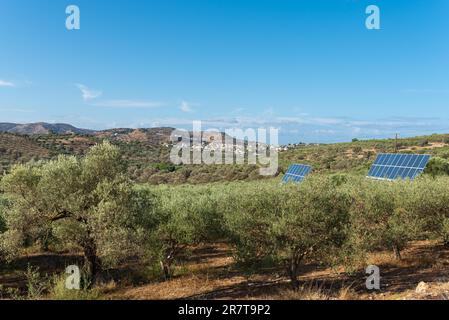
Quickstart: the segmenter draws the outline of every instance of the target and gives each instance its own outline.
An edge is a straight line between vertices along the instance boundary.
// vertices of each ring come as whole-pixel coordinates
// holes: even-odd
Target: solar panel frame
[[[287,183],[292,182],[299,183],[303,181],[306,177],[312,171],[312,167],[308,165],[300,164],[294,164],[290,165],[284,176],[282,180],[283,183]]]
[[[366,177],[373,179],[380,180],[385,180],[408,179],[413,180],[424,171],[429,161],[431,156],[427,154],[396,154],[380,153],[376,158]]]

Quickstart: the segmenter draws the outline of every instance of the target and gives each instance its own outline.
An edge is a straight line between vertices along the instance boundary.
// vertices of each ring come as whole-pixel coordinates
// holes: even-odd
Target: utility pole
[[[395,138],[395,153],[398,153],[398,133],[396,133]]]

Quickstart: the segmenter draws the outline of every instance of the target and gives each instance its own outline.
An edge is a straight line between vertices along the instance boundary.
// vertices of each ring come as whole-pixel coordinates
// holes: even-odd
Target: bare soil
[[[399,261],[395,260],[390,252],[379,252],[370,256],[368,263],[378,265],[381,271],[381,290],[373,292],[367,290],[365,284],[366,276],[363,271],[352,275],[314,265],[306,265],[300,278],[302,285],[301,290],[292,290],[288,280],[281,269],[267,269],[256,272],[245,271],[237,265],[233,257],[232,250],[226,243],[218,243],[191,248],[191,254],[179,260],[173,280],[165,281],[154,279],[150,280],[142,278],[137,284],[124,281],[112,282],[102,288],[102,298],[107,299],[226,299],[370,299],[449,299],[449,248],[434,242],[423,241],[413,243],[403,253],[403,259]],[[80,263],[81,259],[79,255],[46,253],[25,256],[15,261],[12,265],[0,267],[0,284],[5,287],[26,288],[26,280],[23,274],[28,264],[39,267],[42,273],[63,272],[66,266],[75,263]],[[425,282],[425,291],[417,293],[415,289],[420,282]],[[116,271],[123,275],[132,265],[131,261],[129,266],[123,266],[122,270]]]

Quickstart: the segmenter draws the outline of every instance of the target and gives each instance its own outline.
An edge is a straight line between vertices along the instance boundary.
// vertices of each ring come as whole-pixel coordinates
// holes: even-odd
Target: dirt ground
[[[436,243],[426,242],[414,242],[405,250],[401,261],[396,261],[388,251],[371,255],[368,263],[379,266],[381,274],[381,290],[373,292],[368,291],[365,286],[366,275],[362,272],[349,276],[331,269],[310,265],[304,266],[300,279],[303,287],[299,290],[292,291],[289,282],[281,270],[268,269],[258,273],[243,272],[236,265],[230,247],[224,243],[219,243],[192,248],[191,255],[179,262],[173,279],[168,281],[143,281],[138,284],[129,284],[112,282],[102,288],[102,298],[107,299],[256,299],[416,299],[449,299],[449,249]],[[64,267],[80,261],[80,256],[67,254],[61,255],[40,254],[23,257],[7,268],[0,268],[0,285],[24,289],[26,283],[23,274],[28,264],[39,267],[43,273],[63,272]],[[420,290],[416,290],[418,283]]]
[[[371,256],[369,263],[379,265],[381,272],[381,291],[371,292],[367,290],[365,285],[366,275],[362,273],[351,276],[340,274],[331,269],[314,266],[306,266],[300,279],[303,284],[301,290],[295,291],[291,290],[288,279],[284,277],[281,270],[267,270],[263,273],[247,274],[236,271],[231,250],[224,244],[218,244],[199,248],[194,251],[194,258],[186,263],[187,270],[194,271],[193,275],[180,276],[170,281],[149,284],[135,288],[118,288],[110,291],[107,296],[111,298],[128,299],[447,299],[449,295],[449,249],[435,243],[423,242],[415,242],[404,252],[402,261],[395,261],[390,253],[382,252]],[[426,290],[416,294],[415,289],[420,282],[426,282]]]

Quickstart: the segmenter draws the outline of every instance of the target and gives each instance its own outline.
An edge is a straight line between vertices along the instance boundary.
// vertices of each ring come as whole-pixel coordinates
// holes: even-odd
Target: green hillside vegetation
[[[313,166],[315,171],[335,173],[336,172],[347,172],[365,174],[375,159],[378,153],[395,153],[393,152],[408,153],[427,154],[445,159],[449,159],[449,135],[434,134],[434,135],[418,137],[398,139],[397,145],[395,139],[358,141],[356,138],[354,142],[325,145],[300,146],[281,153],[280,162],[283,169],[287,168],[289,164],[296,162],[308,164]]]
[[[84,135],[70,134],[60,135],[52,134],[27,136],[7,133],[0,133],[0,171],[9,171],[13,164],[35,161],[53,159],[62,154],[66,155],[83,156],[92,146],[105,140],[109,141],[119,147],[128,164],[128,173],[135,182],[155,184],[197,184],[224,181],[251,181],[261,179],[257,166],[247,165],[219,165],[215,166],[189,165],[174,166],[169,161],[170,148],[167,143],[171,129],[160,128],[143,130],[117,129],[102,132],[96,135]],[[281,152],[279,156],[280,168],[279,173],[283,173],[291,163],[301,163],[313,165],[314,172],[325,173],[336,173],[341,172],[354,174],[365,175],[375,158],[378,152],[395,152],[395,140],[378,140],[356,141],[348,143],[313,145],[300,145]],[[449,135],[438,135],[401,139],[398,140],[398,152],[409,153],[426,153],[441,159],[431,161],[440,169],[432,169],[433,174],[443,174],[448,172],[444,165],[449,158]]]
[[[144,136],[126,133],[124,137],[120,136],[117,138],[113,132],[96,136],[90,135],[76,135],[72,134],[62,135],[49,134],[45,135],[33,135],[29,136],[6,133],[0,133],[0,172],[9,172],[13,164],[24,164],[32,160],[36,161],[54,159],[59,155],[70,155],[81,157],[94,145],[103,141],[109,141],[120,148],[123,156],[128,162],[128,173],[133,180],[140,183],[163,184],[179,184],[186,183],[195,184],[219,181],[250,180],[261,179],[257,167],[252,165],[216,166],[189,165],[177,166],[172,165],[169,160],[170,147],[167,145],[166,136],[162,136],[158,138],[152,137],[153,131]]]

